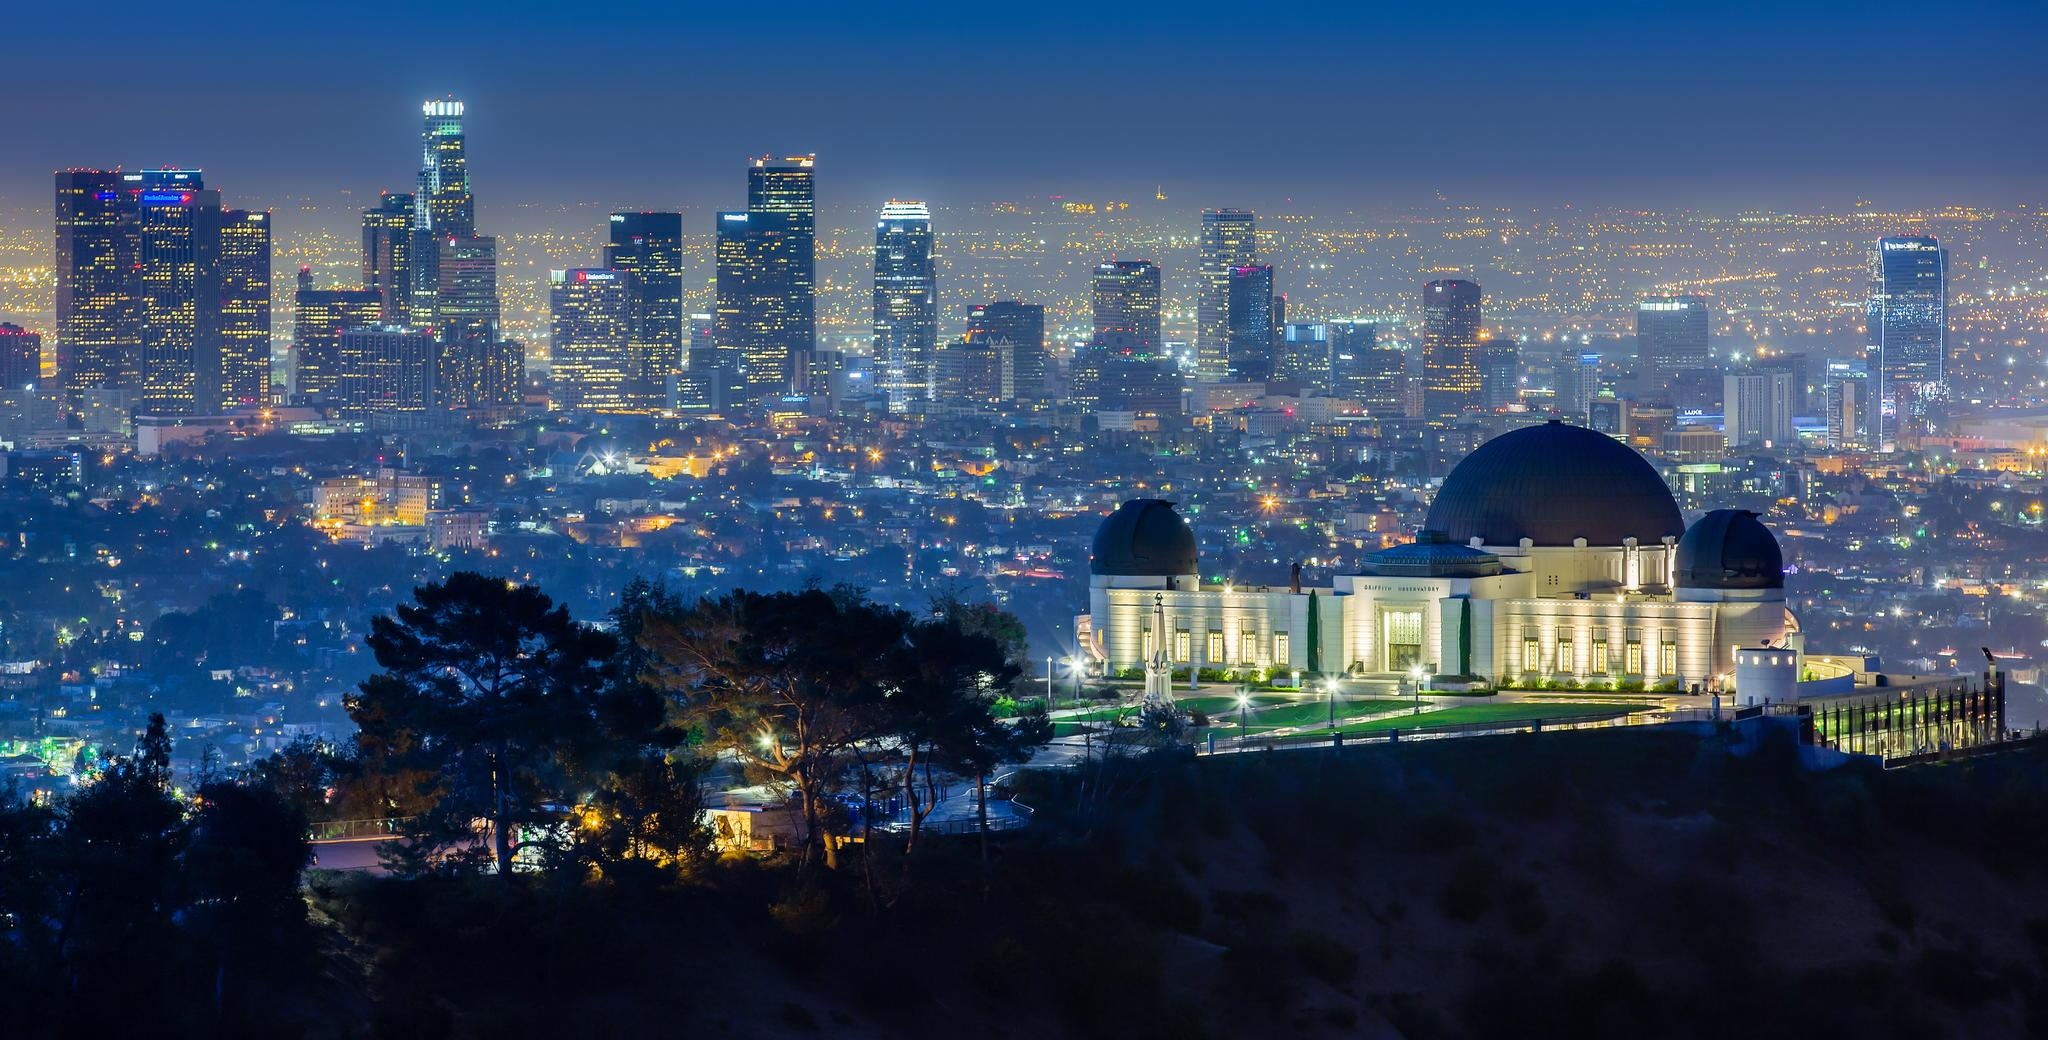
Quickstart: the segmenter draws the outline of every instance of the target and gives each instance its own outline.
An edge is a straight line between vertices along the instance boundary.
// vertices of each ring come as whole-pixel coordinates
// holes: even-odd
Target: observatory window
[[[1523,670],[1529,672],[1541,671],[1541,651],[1539,639],[1533,637],[1524,639],[1522,666]]]
[[[1291,664],[1291,637],[1289,633],[1282,632],[1274,635],[1273,655],[1276,666],[1286,667]]]
[[[1644,661],[1642,642],[1632,640],[1626,643],[1625,672],[1632,675],[1642,674]]]
[[[1662,666],[1660,670],[1661,674],[1667,676],[1675,676],[1677,672],[1677,646],[1675,642],[1664,642],[1661,647]]]
[[[1250,664],[1256,662],[1259,639],[1257,629],[1250,626],[1242,626],[1240,630],[1240,637],[1238,645],[1238,661],[1242,664]]]
[[[1223,664],[1227,662],[1223,630],[1213,629],[1207,633],[1207,661],[1212,664]]]
[[[1191,632],[1187,629],[1183,628],[1175,630],[1173,654],[1175,661],[1185,663],[1190,660],[1191,648]]]
[[[1578,669],[1574,641],[1571,637],[1563,637],[1558,640],[1556,670],[1576,673]]]
[[[1592,661],[1589,667],[1590,672],[1602,673],[1610,671],[1611,663],[1609,653],[1608,642],[1603,639],[1595,639],[1592,644]]]

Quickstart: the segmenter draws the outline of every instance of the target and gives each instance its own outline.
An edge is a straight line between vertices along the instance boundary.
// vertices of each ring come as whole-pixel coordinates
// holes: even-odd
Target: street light
[[[1048,711],[1057,707],[1053,688],[1054,678],[1053,667],[1054,657],[1049,654],[1046,660],[1046,690]]]
[[[1420,706],[1420,694],[1422,690],[1425,677],[1425,670],[1418,664],[1411,667],[1409,674],[1415,685],[1414,692],[1414,707],[1415,713],[1419,714]]]
[[[1068,656],[1064,661],[1073,682],[1072,698],[1073,702],[1078,703],[1080,699],[1080,682],[1082,671],[1082,660],[1076,656]]]
[[[1336,728],[1335,708],[1335,698],[1338,687],[1337,681],[1330,679],[1325,679],[1323,685],[1329,704],[1329,728],[1333,730]]]
[[[1248,734],[1248,710],[1250,698],[1247,692],[1241,688],[1237,695],[1237,703],[1240,709],[1240,748]]]

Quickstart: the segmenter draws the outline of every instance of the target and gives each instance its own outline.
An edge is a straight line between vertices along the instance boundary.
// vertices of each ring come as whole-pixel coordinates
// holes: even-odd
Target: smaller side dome
[[[1194,532],[1175,510],[1172,502],[1155,499],[1128,500],[1099,525],[1092,546],[1091,574],[1115,576],[1171,577],[1198,574],[1198,549]]]
[[[1732,590],[1782,589],[1784,585],[1783,556],[1777,540],[1754,511],[1722,508],[1708,513],[1688,528],[1676,546],[1674,583],[1680,588]]]

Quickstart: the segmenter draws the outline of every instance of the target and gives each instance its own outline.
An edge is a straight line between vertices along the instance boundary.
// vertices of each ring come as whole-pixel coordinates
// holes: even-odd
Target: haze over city
[[[254,5],[43,7],[0,14],[10,85],[0,124],[0,1035],[345,1037],[736,1036],[2002,1037],[2048,1034],[2048,385],[2047,9],[2037,3],[1476,3],[1455,5],[889,6]]]

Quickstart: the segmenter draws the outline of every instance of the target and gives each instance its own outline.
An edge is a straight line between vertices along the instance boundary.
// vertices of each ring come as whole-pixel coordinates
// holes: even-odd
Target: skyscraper
[[[423,412],[444,406],[438,391],[440,341],[429,331],[398,325],[379,325],[346,330],[339,336],[336,398],[345,413],[383,415]]]
[[[1151,354],[1161,347],[1161,272],[1153,262],[1145,260],[1105,261],[1095,267],[1093,275],[1093,342],[1099,344],[1121,339],[1139,353]]]
[[[1496,338],[1485,342],[1481,352],[1482,405],[1489,410],[1505,408],[1518,404],[1520,400],[1519,344],[1511,338]]]
[[[782,222],[757,221],[753,229],[764,237],[751,262],[756,266],[757,295],[773,298],[773,302],[762,308],[762,335],[778,344],[789,390],[809,392],[811,354],[815,351],[815,227],[814,156],[791,157],[780,160],[765,156],[754,160],[749,170],[747,211],[750,216],[777,216]],[[750,373],[750,383],[763,378]]]
[[[475,234],[474,202],[467,168],[463,102],[451,97],[423,102],[422,160],[415,203],[415,226],[430,230],[442,237],[469,237]]]
[[[219,410],[222,381],[220,324],[222,211],[218,191],[195,187],[162,187],[146,179],[138,194],[138,275],[141,323],[139,406],[145,412],[168,415],[209,414]]]
[[[1866,362],[1833,361],[1828,363],[1823,393],[1825,418],[1827,428],[1826,443],[1829,448],[1863,448],[1869,446],[1871,409],[1870,387]]]
[[[415,196],[409,193],[397,194],[386,192],[381,194],[378,205],[362,212],[362,285],[378,293],[382,310],[381,322],[402,322],[410,314],[413,285],[412,256]]]
[[[1867,356],[1873,380],[1873,397],[1883,423],[1880,441],[1890,443],[1909,417],[1921,411],[1925,400],[1945,392],[1946,332],[1946,252],[1933,237],[1891,236],[1880,239],[1871,253],[1872,281],[1867,307]]]
[[[297,278],[291,364],[294,401],[301,404],[322,405],[342,403],[342,384],[341,337],[346,330],[380,325],[389,298],[378,288],[315,289],[309,268],[301,266]]]
[[[0,323],[0,392],[20,390],[43,382],[41,372],[42,340],[39,334],[12,323]]]
[[[790,255],[794,247],[787,213],[736,211],[717,215],[715,334],[716,348],[738,359],[743,394],[755,400],[778,396],[792,390],[795,343],[789,332],[796,323],[788,310],[796,301],[789,291]]]
[[[220,257],[220,403],[232,406],[268,405],[271,399],[272,230],[269,213],[229,209],[222,214]]]
[[[931,398],[931,368],[936,347],[937,313],[932,231],[929,210],[923,203],[892,201],[883,207],[877,222],[873,262],[872,318],[874,335],[872,353],[878,376],[877,383],[893,413],[914,410],[912,403]]]
[[[606,269],[576,269],[551,272],[550,286],[552,380],[555,402],[564,409],[609,412],[643,410],[653,406],[638,384],[635,371],[636,321],[641,289],[631,272]]]
[[[1710,333],[1710,310],[1706,297],[1695,295],[1651,296],[1639,299],[1636,310],[1636,329],[1638,356],[1637,373],[1645,395],[1671,401],[1670,389],[1676,373],[1713,367]]]
[[[684,368],[687,346],[684,315],[682,219],[679,213],[651,212],[620,212],[611,214],[608,222],[610,239],[604,251],[604,267],[631,274],[636,288],[632,357],[627,362],[628,390],[637,407],[654,407],[664,396],[668,377]]]
[[[138,215],[135,201],[118,171],[66,170],[55,174],[55,261],[56,345],[59,378],[68,397],[75,402],[83,390],[94,388],[125,388],[134,384],[139,360],[140,316],[135,275]]]
[[[1008,368],[1012,375],[1014,396],[1021,398],[1037,398],[1045,394],[1048,364],[1045,343],[1045,308],[1041,305],[1010,301],[997,301],[972,307],[969,312],[965,340],[970,343],[995,343],[1008,354]]]
[[[1204,211],[1201,218],[1198,315],[1197,369],[1202,378],[1219,378],[1229,370],[1230,331],[1228,326],[1230,286],[1233,270],[1257,264],[1255,215],[1250,211],[1224,209]]]
[[[1226,301],[1227,373],[1231,379],[1263,383],[1274,377],[1275,308],[1274,269],[1269,265],[1238,266],[1231,270]]]
[[[1456,419],[1465,408],[1482,404],[1481,346],[1479,336],[1481,324],[1482,291],[1479,284],[1458,278],[1428,282],[1423,293],[1423,397],[1425,414],[1432,422],[1445,423]]]
[[[518,345],[501,339],[494,237],[457,237],[437,239],[435,307],[441,347],[435,383],[437,396],[443,404],[457,408],[477,408],[516,403],[523,394],[523,360]]]
[[[1728,374],[1724,377],[1725,435],[1729,447],[1786,447],[1796,440],[1793,412],[1793,375],[1785,370],[1755,370]]]

